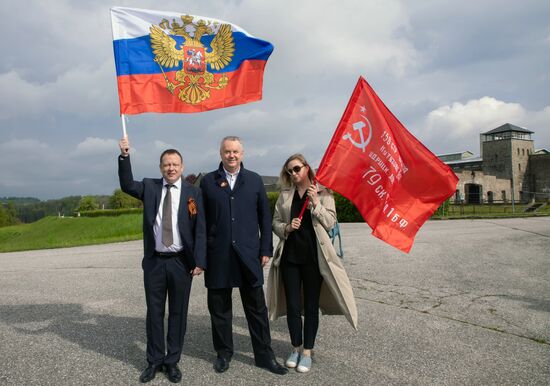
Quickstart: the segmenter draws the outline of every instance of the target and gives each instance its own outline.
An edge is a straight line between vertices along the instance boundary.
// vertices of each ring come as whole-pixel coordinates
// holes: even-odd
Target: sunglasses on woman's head
[[[297,165],[291,168],[286,170],[287,174],[292,175],[294,173],[298,174],[300,171],[305,165],[302,165],[300,166]]]

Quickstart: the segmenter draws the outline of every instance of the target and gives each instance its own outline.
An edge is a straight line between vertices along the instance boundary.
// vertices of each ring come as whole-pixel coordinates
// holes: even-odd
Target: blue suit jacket
[[[262,179],[258,174],[245,169],[242,165],[233,190],[228,185],[221,162],[218,170],[209,173],[202,178],[200,186],[203,194],[206,215],[207,237],[207,255],[209,263],[208,269],[205,273],[205,283],[207,288],[231,288],[231,248],[236,252],[242,263],[246,265],[255,278],[254,282],[250,283],[253,287],[263,285],[263,270],[260,260],[261,256],[272,256],[273,247],[272,242],[272,230],[270,208]]]
[[[178,218],[178,226],[184,249],[184,261],[189,269],[198,266],[207,269],[206,254],[205,215],[201,193],[199,189],[182,180]],[[155,243],[153,227],[158,212],[162,194],[163,178],[156,179],[146,178],[141,181],[134,181],[130,161],[130,156],[126,157],[119,156],[119,180],[122,191],[142,201],[144,206],[143,215],[144,268],[147,264],[146,259],[152,257],[155,251]],[[192,199],[196,202],[197,212],[196,216],[191,216],[188,209],[188,199]]]

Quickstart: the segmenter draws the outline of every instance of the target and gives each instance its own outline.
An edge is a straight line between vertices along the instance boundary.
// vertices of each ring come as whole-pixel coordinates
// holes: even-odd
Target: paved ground
[[[313,370],[305,375],[292,372],[285,376],[276,376],[255,367],[242,308],[237,300],[234,332],[236,352],[228,372],[219,376],[213,370],[209,320],[202,278],[194,282],[182,368],[184,375],[183,385],[298,385],[302,384],[327,385],[550,385],[550,217],[526,219],[431,221],[423,227],[410,254],[406,255],[372,237],[366,224],[343,224],[345,263],[353,284],[359,310],[359,331],[352,330],[343,317],[325,316],[321,318]],[[138,384],[139,373],[144,366],[144,301],[141,268],[141,241],[108,245],[0,254],[0,385],[67,385]],[[273,346],[278,358],[283,360],[289,349],[285,318],[272,324]],[[151,384],[165,385],[170,384],[161,373]]]

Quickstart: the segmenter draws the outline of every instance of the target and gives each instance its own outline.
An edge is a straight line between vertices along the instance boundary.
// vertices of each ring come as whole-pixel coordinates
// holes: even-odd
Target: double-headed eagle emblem
[[[231,25],[208,22],[201,20],[194,24],[192,15],[181,16],[182,23],[181,25],[173,19],[171,24],[166,18],[157,26],[153,24],[150,29],[151,46],[155,57],[154,61],[160,66],[166,83],[166,88],[173,94],[179,87],[178,98],[183,102],[195,105],[209,98],[211,89],[222,89],[227,86],[229,80],[225,73],[216,81],[213,73],[207,71],[207,63],[211,69],[221,70],[230,63],[234,55],[235,45],[231,29]],[[211,35],[217,28],[217,32],[211,42],[209,52],[201,40],[204,34]],[[163,69],[177,67],[183,62],[182,69],[175,72],[175,79],[171,81]],[[169,35],[180,36],[184,39],[179,49],[177,40]],[[163,31],[168,29],[168,34]]]

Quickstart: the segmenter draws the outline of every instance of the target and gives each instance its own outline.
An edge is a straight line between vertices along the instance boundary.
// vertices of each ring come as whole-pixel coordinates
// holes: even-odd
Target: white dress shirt
[[[226,179],[231,189],[232,191],[233,189],[239,173],[240,171],[240,167],[235,173],[231,173],[224,168],[225,176],[226,174]]]
[[[153,229],[154,230],[155,244],[155,250],[158,252],[177,252],[182,250],[183,246],[177,223],[177,219],[179,208],[182,182],[180,177],[173,185],[171,189],[172,224],[173,242],[172,246],[166,247],[162,241],[162,227],[163,205],[167,190],[166,185],[169,183],[163,178],[163,185],[162,194],[157,215],[155,221]]]

